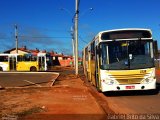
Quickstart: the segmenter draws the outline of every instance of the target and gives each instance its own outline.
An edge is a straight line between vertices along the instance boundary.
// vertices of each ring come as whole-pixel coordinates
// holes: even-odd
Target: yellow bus
[[[47,63],[50,59],[48,58],[46,53],[38,53],[37,55],[29,54],[0,54],[0,71],[46,71],[48,67],[47,68]]]
[[[152,38],[152,33],[150,29],[132,28],[128,28],[126,29],[118,29],[99,32],[89,44],[84,48],[83,53],[83,63],[84,73],[89,81],[95,86],[96,86],[97,90],[104,92],[109,91],[114,91],[137,90],[147,90],[156,89],[156,79],[155,75],[154,56],[154,43],[155,43]]]

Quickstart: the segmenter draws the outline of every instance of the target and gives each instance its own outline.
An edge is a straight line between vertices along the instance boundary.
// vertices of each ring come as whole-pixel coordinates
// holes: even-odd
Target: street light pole
[[[75,73],[78,77],[78,15],[79,13],[78,6],[79,2],[78,4],[79,0],[76,0],[75,5]]]
[[[73,30],[74,28],[73,33],[71,29],[71,32],[72,40],[73,50],[74,62],[75,70],[75,74],[78,75],[78,24],[79,10],[79,0],[75,0],[75,13],[74,18],[73,16],[74,20],[74,27]],[[67,12],[71,15],[71,13],[68,9],[64,8],[59,9],[62,10],[63,10]],[[88,10],[93,10],[93,8],[91,8],[87,9],[86,11],[84,11],[82,15],[84,15],[84,13]],[[72,20],[73,23],[73,18]]]

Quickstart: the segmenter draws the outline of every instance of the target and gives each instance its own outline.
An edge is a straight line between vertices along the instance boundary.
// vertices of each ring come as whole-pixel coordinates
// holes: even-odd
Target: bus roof
[[[123,31],[138,30],[140,30],[149,31],[152,35],[152,33],[151,29],[139,28],[125,28],[121,29],[117,29],[107,30],[101,31],[94,37],[96,38],[100,35],[105,32],[105,33],[109,32],[108,33],[110,32]]]
[[[141,28],[124,28],[120,29],[115,29],[109,30],[101,31],[92,39],[93,40],[89,42],[84,48],[88,47],[89,44],[97,38],[99,38],[100,37],[102,33],[107,33],[119,31],[131,31],[136,30],[134,31],[138,30],[137,31],[141,30],[144,31],[148,31],[152,36],[152,32],[151,29]]]
[[[150,29],[140,28],[125,28],[121,29],[115,29],[102,31],[97,34],[98,35],[105,32],[109,32],[120,31],[124,31],[135,30],[139,30],[150,31],[148,32],[152,33]]]
[[[0,56],[8,56],[9,54],[4,53],[0,53]]]

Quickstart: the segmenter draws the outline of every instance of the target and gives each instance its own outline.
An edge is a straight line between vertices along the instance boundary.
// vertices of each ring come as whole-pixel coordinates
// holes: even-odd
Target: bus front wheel
[[[30,71],[34,72],[37,71],[37,68],[33,66],[30,68]]]

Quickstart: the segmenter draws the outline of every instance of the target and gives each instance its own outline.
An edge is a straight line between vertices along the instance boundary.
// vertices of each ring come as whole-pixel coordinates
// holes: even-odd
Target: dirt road
[[[61,73],[54,85],[53,87],[42,87],[44,88],[37,87],[14,89],[5,89],[0,91],[0,97],[1,95],[0,104],[1,104],[0,109],[0,118],[2,119],[15,117],[17,119],[28,120],[45,120],[43,119],[55,120],[59,119],[62,120],[67,119],[65,118],[72,120],[74,119],[79,120],[85,119],[92,120],[97,120],[104,119],[105,115],[105,113],[101,107],[96,101],[94,97],[89,92],[87,87],[81,79],[76,77],[72,72],[74,72],[69,70],[69,71]],[[70,72],[69,74],[67,73]]]
[[[131,96],[132,95],[128,96],[122,96],[110,97],[106,97],[106,99],[108,102],[109,106],[115,113],[126,114],[159,114],[160,116],[160,102],[159,104],[160,98],[160,94],[156,95],[139,95],[133,96],[135,95]]]

